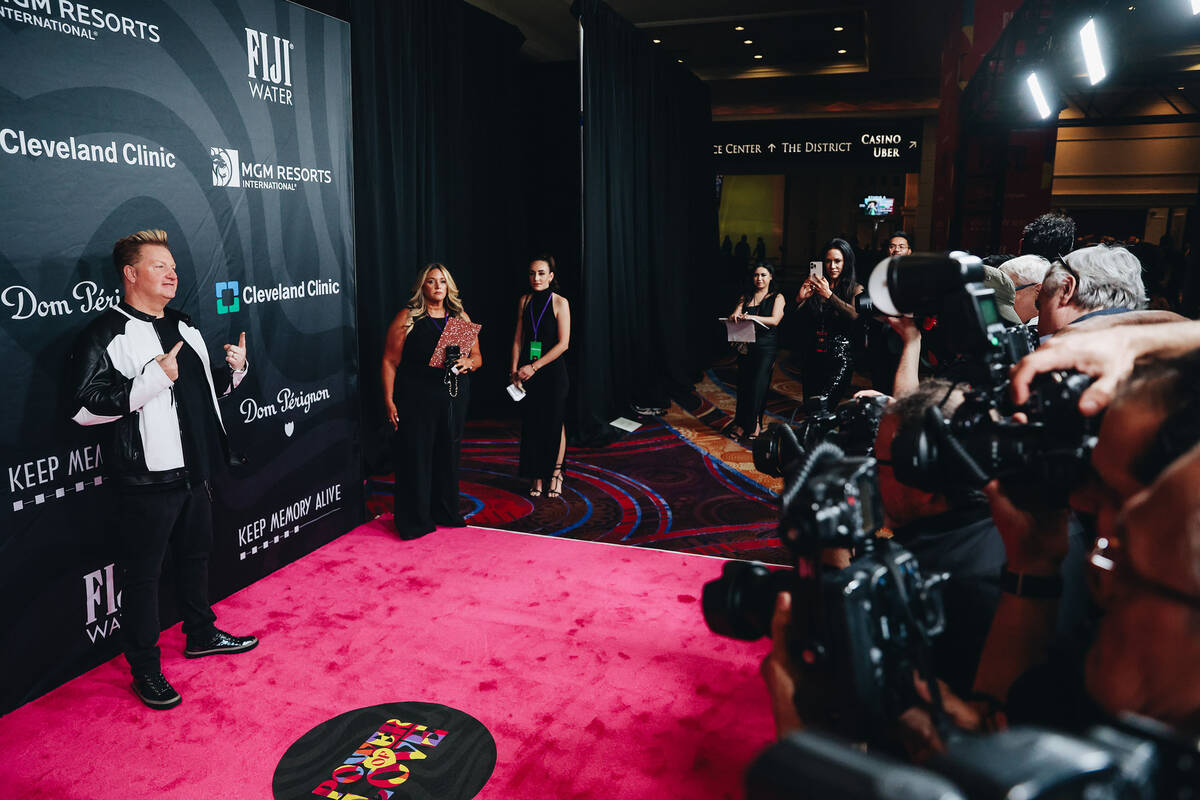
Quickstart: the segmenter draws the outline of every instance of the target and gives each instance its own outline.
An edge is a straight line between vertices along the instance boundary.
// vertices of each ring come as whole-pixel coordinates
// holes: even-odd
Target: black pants
[[[828,408],[833,409],[840,402],[850,385],[853,375],[853,358],[851,344],[847,337],[839,335],[830,335],[828,339],[824,352],[815,352],[806,360],[803,386],[805,399],[824,394],[828,399]]]
[[[737,400],[735,415],[735,425],[748,435],[752,434],[761,423],[777,352],[777,345],[772,344],[750,344],[747,353],[738,357],[738,373]]]
[[[443,385],[407,384],[396,392],[396,404],[399,411],[399,423],[392,445],[395,476],[393,493],[394,523],[398,533],[405,538],[414,538],[432,532],[437,524],[462,524],[459,509],[459,458],[469,396],[469,378],[460,375],[458,396],[452,399]]]
[[[119,495],[119,531],[123,580],[121,621],[126,657],[135,677],[160,672],[160,650],[157,643],[161,629],[159,614],[159,583],[168,546],[171,550],[177,600],[185,634],[195,636],[211,633],[216,617],[209,604],[208,561],[212,543],[212,511],[208,488],[203,484],[190,487],[183,486],[159,491],[123,492]]]

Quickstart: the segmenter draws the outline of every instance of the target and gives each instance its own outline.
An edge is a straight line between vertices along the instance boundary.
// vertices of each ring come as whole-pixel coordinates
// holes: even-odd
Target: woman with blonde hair
[[[428,366],[447,320],[454,317],[470,322],[459,297],[458,288],[446,266],[432,262],[421,270],[409,300],[388,328],[381,370],[385,406],[395,433],[392,445],[395,474],[394,491],[394,524],[401,537],[409,540],[432,532],[437,525],[460,527],[466,524],[458,510],[458,462],[469,396],[469,375],[483,364],[479,344],[457,361],[458,376],[452,376],[447,369]]]

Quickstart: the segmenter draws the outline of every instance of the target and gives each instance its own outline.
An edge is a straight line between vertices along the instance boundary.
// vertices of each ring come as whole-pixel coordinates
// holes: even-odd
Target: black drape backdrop
[[[628,411],[629,404],[656,407],[668,405],[670,392],[693,382],[721,336],[713,317],[727,311],[729,299],[716,297],[717,224],[708,89],[698,78],[657,50],[643,34],[599,0],[576,0],[571,9],[584,26],[584,184],[582,293],[573,315],[578,379],[573,391],[583,440],[604,438],[604,422]]]
[[[483,326],[484,370],[473,378],[472,415],[481,417],[501,408],[516,299],[524,269],[521,260],[528,247],[522,185],[522,67],[517,57],[523,38],[517,29],[459,0],[354,0],[350,8],[353,70],[359,315],[365,454],[370,468],[383,451],[384,421],[379,367],[386,328],[405,303],[418,270],[431,260],[447,264],[459,287],[468,313]],[[570,95],[558,100],[566,109],[574,105]]]

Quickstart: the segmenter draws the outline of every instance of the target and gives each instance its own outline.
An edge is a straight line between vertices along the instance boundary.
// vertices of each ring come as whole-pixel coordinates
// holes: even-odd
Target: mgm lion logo
[[[240,187],[240,166],[238,150],[229,148],[210,147],[213,186]]]

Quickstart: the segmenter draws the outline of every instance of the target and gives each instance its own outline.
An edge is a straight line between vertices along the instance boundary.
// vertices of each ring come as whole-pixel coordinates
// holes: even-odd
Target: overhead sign
[[[791,168],[813,165],[872,165],[915,172],[920,170],[921,154],[922,119],[876,120],[818,120],[796,119],[717,123],[712,126],[714,134],[713,153],[719,171],[740,172],[787,171]]]

